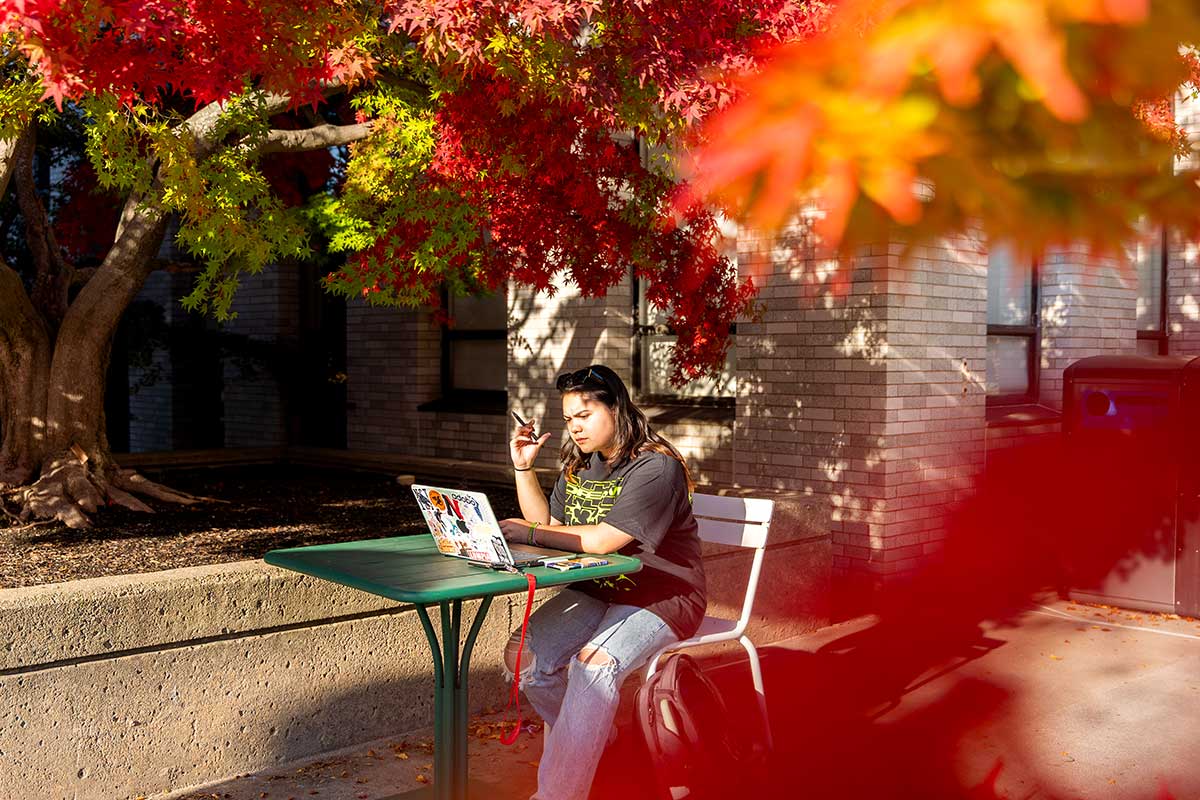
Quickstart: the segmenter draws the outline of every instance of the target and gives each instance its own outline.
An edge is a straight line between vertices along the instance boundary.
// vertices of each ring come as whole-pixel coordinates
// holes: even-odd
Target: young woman
[[[697,526],[691,510],[692,479],[680,455],[666,440],[653,432],[617,374],[606,366],[594,365],[558,376],[557,385],[568,436],[560,452],[562,470],[548,503],[531,467],[550,433],[533,438],[534,419],[517,430],[509,445],[523,519],[507,519],[500,523],[506,539],[576,552],[617,553],[638,557],[644,566],[638,573],[613,579],[575,583],[541,606],[531,617],[521,667],[521,688],[548,726],[535,800],[585,800],[604,747],[610,739],[622,681],[665,645],[693,635],[705,613],[706,591]],[[520,631],[516,632],[506,651],[506,666],[513,669]]]

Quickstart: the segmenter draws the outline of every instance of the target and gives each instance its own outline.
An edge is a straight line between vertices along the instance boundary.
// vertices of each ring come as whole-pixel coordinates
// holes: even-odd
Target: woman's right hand
[[[544,433],[534,440],[533,435],[535,419],[530,419],[525,425],[517,428],[510,442],[510,455],[515,468],[523,470],[531,467],[542,447],[551,436],[549,432]]]

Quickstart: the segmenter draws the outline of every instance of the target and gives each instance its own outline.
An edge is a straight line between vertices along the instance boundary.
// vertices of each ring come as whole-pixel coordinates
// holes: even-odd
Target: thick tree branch
[[[29,318],[35,317],[20,276],[2,260],[0,260],[0,343],[12,344],[4,340],[9,331],[20,329]]]
[[[31,294],[32,303],[55,329],[66,312],[69,287],[73,279],[73,267],[64,260],[49,219],[38,193],[33,171],[36,142],[36,129],[31,126],[22,136],[17,148],[15,167],[16,194],[25,224],[27,242],[34,259],[36,274]]]
[[[193,152],[199,159],[211,153],[222,143],[215,136],[221,116],[226,108],[226,104],[214,102],[199,109],[183,123],[183,128],[192,134],[193,142]],[[269,116],[285,111],[295,105],[290,95],[260,93],[258,100],[262,102],[265,112]],[[334,96],[346,90],[346,85],[339,83],[329,83],[323,90],[323,95],[327,98]]]
[[[260,153],[297,152],[316,150],[344,144],[364,138],[370,134],[371,123],[357,123],[346,125],[323,124],[311,128],[296,130],[271,130],[259,149]]]

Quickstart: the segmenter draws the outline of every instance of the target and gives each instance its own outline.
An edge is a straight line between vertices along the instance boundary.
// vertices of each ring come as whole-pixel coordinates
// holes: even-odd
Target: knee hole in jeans
[[[576,658],[580,665],[587,668],[602,668],[610,666],[614,663],[612,658],[606,650],[601,647],[593,647],[589,646],[580,650]]]
[[[521,638],[520,631],[516,631],[510,637],[505,647],[503,663],[505,672],[508,680],[512,680],[515,670],[517,655]],[[526,638],[525,648],[521,652],[521,667],[520,674],[523,681],[529,679],[533,673],[537,663],[536,656],[530,648],[528,638]]]

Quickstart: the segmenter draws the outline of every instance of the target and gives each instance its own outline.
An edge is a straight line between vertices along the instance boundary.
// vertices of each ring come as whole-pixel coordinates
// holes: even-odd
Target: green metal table
[[[431,535],[417,535],[274,550],[265,554],[265,562],[415,606],[431,648],[435,683],[435,759],[433,795],[437,800],[465,800],[467,793],[468,674],[473,646],[494,596],[528,590],[525,575],[472,566],[467,561],[440,555]],[[526,571],[536,576],[538,588],[636,572],[642,567],[638,559],[609,553],[607,565],[567,571],[536,567]],[[462,600],[482,599],[460,652]],[[436,604],[440,609],[441,643],[425,606]]]

